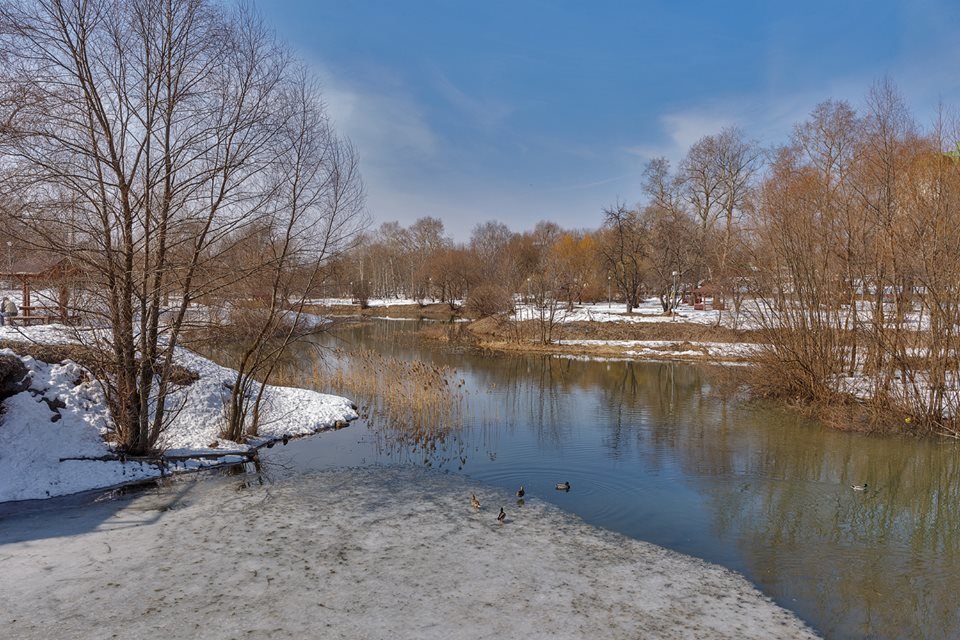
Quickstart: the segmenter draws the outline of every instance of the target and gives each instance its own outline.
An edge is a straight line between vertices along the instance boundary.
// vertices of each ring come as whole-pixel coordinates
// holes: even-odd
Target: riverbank
[[[537,353],[604,358],[657,359],[722,363],[745,363],[756,350],[760,337],[756,326],[744,318],[712,310],[699,310],[684,304],[673,315],[664,315],[657,300],[646,301],[631,314],[625,314],[623,305],[602,303],[577,305],[571,310],[560,309],[551,323],[549,343],[543,340],[544,322],[535,318],[534,310],[522,306],[508,319],[487,318],[475,319],[468,317],[460,306],[453,307],[445,303],[418,304],[411,300],[374,299],[365,309],[347,299],[319,300],[309,308],[311,312],[338,318],[373,319],[379,318],[438,321],[437,325],[422,328],[420,335],[426,339],[490,351],[521,353]]]
[[[558,310],[553,318],[538,316],[534,308],[521,305],[509,316],[431,324],[419,329],[420,338],[489,353],[546,354],[559,357],[613,360],[683,361],[719,365],[753,365],[725,378],[725,388],[748,391],[751,397],[770,399],[839,430],[885,435],[960,438],[960,429],[956,421],[958,381],[954,373],[946,372],[943,406],[930,405],[936,372],[926,370],[915,354],[893,363],[897,368],[886,383],[882,384],[876,372],[868,373],[863,353],[856,369],[850,372],[849,367],[810,386],[809,372],[790,344],[769,345],[770,333],[750,314],[751,305],[746,305],[740,314],[681,305],[674,314],[664,314],[655,301],[647,301],[629,315],[620,307],[607,304],[586,304]],[[380,302],[389,309],[389,300]]]
[[[265,411],[258,438],[243,444],[221,438],[226,388],[236,377],[236,372],[180,347],[175,354],[176,365],[184,372],[167,402],[173,415],[159,443],[163,455],[151,460],[126,459],[118,456],[109,442],[113,430],[104,393],[87,370],[69,357],[78,349],[70,329],[55,325],[40,326],[0,328],[0,355],[17,356],[27,368],[22,390],[4,400],[0,437],[0,502],[46,498],[157,478],[173,473],[200,470],[217,464],[246,461],[252,447],[285,437],[294,437],[334,428],[358,417],[349,399],[303,389],[269,386],[265,395]]]
[[[63,538],[63,519],[37,514],[8,522],[0,535],[5,557],[0,596],[7,604],[0,621],[11,638],[47,638],[56,619],[56,633],[65,637],[145,637],[161,627],[169,638],[224,638],[252,635],[276,638],[761,638],[811,638],[816,636],[794,616],[770,601],[739,575],[717,566],[590,526],[532,497],[520,508],[509,495],[455,476],[415,469],[380,467],[323,472],[264,486],[241,479],[223,483],[185,481],[169,492],[91,506],[69,515],[71,535]],[[484,503],[479,513],[469,507],[472,492]],[[495,521],[500,504],[507,508],[506,523]]]
[[[374,300],[367,306],[362,306],[347,300],[334,299],[322,301],[322,304],[309,304],[304,311],[328,317],[390,318],[395,319],[424,319],[440,321],[450,321],[462,318],[460,306],[453,307],[446,303],[430,303],[420,304],[410,300],[400,300],[392,301]]]
[[[423,328],[420,333],[427,339],[489,351],[520,353],[533,353],[604,358],[669,360],[720,363],[746,363],[759,348],[756,332],[734,330],[729,328],[708,326],[680,321],[669,323],[626,323],[577,321],[563,324],[554,328],[550,343],[544,344],[540,338],[541,325],[531,320],[507,323],[490,318],[451,325],[434,325]]]

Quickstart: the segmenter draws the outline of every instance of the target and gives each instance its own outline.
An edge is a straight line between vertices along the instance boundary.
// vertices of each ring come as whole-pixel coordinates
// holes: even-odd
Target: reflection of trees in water
[[[737,547],[747,575],[800,614],[817,618],[822,631],[831,635],[864,636],[869,634],[912,637],[922,628],[928,637],[960,637],[960,620],[953,594],[960,592],[960,459],[953,447],[910,440],[876,439],[817,429],[792,414],[762,407],[730,404],[712,393],[708,369],[675,363],[585,362],[547,356],[470,357],[408,341],[409,323],[375,323],[376,337],[394,357],[420,358],[448,366],[469,368],[461,373],[468,381],[464,410],[465,432],[450,436],[433,451],[396,451],[391,455],[422,455],[436,465],[463,464],[457,455],[495,455],[501,435],[515,429],[530,429],[540,442],[563,448],[586,420],[600,431],[604,454],[617,460],[632,452],[651,470],[677,464],[684,475],[679,481],[695,489],[712,515],[711,533]],[[869,482],[870,491],[855,494],[848,485]]]
[[[699,427],[713,430],[710,440],[693,433],[677,453],[692,478],[703,478],[698,489],[711,500],[716,535],[737,542],[747,566],[747,574],[783,601],[807,603],[799,613],[819,612],[822,632],[844,635],[888,634],[892,637],[909,637],[922,628],[932,637],[958,637],[960,626],[954,595],[960,588],[960,467],[955,450],[934,443],[860,437],[805,427],[779,412],[755,410],[733,420]],[[849,485],[866,481],[871,487],[864,493],[853,492]]]
[[[502,388],[489,396],[489,401],[504,406],[505,423],[509,424],[511,429],[526,428],[534,431],[539,441],[558,447],[567,439],[577,420],[576,399],[570,390],[569,369],[567,362],[547,356],[534,356],[521,358],[507,358],[502,361],[502,371],[506,374],[497,385]]]
[[[584,404],[590,404],[604,432],[603,446],[611,457],[619,458],[634,447],[652,469],[678,460],[688,481],[709,499],[715,533],[738,544],[748,575],[793,607],[805,601],[803,613],[816,613],[826,631],[850,636],[880,633],[908,637],[918,629],[930,630],[929,637],[959,637],[960,625],[953,594],[960,591],[960,465],[955,450],[930,443],[869,438],[817,429],[793,414],[760,406],[734,406],[713,394],[702,369],[674,363],[582,362],[543,357],[498,360],[494,380],[508,388],[497,397],[504,403],[505,413],[527,423],[541,436],[562,444],[574,421],[585,417]],[[849,484],[869,482],[872,489],[864,494],[853,493]]]

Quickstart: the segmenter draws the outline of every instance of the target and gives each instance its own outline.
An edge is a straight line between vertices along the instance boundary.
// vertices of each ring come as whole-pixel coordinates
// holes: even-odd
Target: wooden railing
[[[62,313],[60,309],[33,305],[25,305],[20,307],[18,316],[6,316],[5,320],[8,325],[17,325],[26,326],[42,324],[62,323],[63,324],[77,324],[79,320],[79,315]]]

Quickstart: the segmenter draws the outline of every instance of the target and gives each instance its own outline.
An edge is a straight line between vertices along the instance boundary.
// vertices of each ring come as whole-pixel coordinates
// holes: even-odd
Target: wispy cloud
[[[355,143],[366,161],[412,153],[429,156],[436,153],[439,147],[439,138],[429,124],[422,108],[407,90],[394,78],[383,82],[375,81],[378,74],[367,76],[364,83],[352,82],[324,67],[314,64],[321,81],[328,113],[338,132],[345,134]]]
[[[894,68],[867,72],[854,76],[832,78],[815,87],[805,87],[794,92],[760,91],[740,95],[709,99],[700,104],[665,113],[658,118],[659,132],[654,139],[623,147],[621,151],[644,161],[661,156],[675,162],[683,156],[692,144],[703,136],[716,133],[730,125],[739,126],[751,137],[764,145],[775,145],[786,141],[794,125],[805,120],[817,104],[828,99],[846,99],[856,109],[862,108],[864,97],[872,84],[885,74],[889,75],[900,90],[920,122],[925,123],[935,116],[938,100],[949,102],[957,99],[960,93],[949,68],[929,66],[929,60],[902,59]],[[960,55],[960,44],[953,48]]]
[[[541,193],[559,193],[563,192],[585,190],[614,183],[622,180],[628,176],[623,175],[619,175],[593,181],[568,185],[557,187],[538,190]]]
[[[661,142],[629,146],[624,149],[627,153],[647,160],[662,156],[672,160],[678,160],[691,145],[704,136],[716,133],[725,127],[734,124],[735,120],[732,116],[697,110],[664,114],[659,119],[662,131]]]
[[[512,106],[501,100],[470,95],[454,84],[442,72],[437,72],[435,86],[440,95],[450,104],[470,120],[483,129],[488,130],[495,128],[510,116],[516,110]]]
[[[870,84],[865,79],[855,82],[837,82],[818,91],[809,90],[786,94],[754,93],[709,100],[699,105],[663,114],[658,118],[660,133],[655,141],[631,145],[623,148],[624,153],[646,160],[662,156],[674,162],[680,159],[692,145],[704,136],[718,133],[727,126],[739,126],[751,138],[764,145],[778,144],[784,142],[795,124],[804,120],[818,103],[831,97],[844,99],[863,94]]]

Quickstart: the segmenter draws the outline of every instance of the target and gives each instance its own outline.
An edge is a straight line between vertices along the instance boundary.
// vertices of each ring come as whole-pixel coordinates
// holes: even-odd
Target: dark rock
[[[0,355],[0,401],[25,390],[29,387],[28,370],[26,366],[16,355]]]

